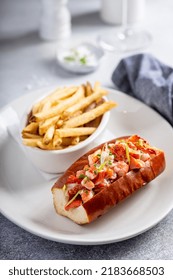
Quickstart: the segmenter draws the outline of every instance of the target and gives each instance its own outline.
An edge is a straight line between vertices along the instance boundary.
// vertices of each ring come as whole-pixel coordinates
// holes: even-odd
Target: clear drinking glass
[[[122,0],[122,24],[121,29],[114,32],[102,34],[99,38],[99,43],[103,49],[110,51],[122,52],[126,52],[133,51],[145,48],[150,44],[152,38],[150,34],[146,31],[138,28],[133,25],[133,26],[128,25],[128,5],[130,5],[130,0]]]

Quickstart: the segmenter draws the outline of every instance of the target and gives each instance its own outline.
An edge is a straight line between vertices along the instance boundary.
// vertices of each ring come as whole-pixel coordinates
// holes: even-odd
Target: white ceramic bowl
[[[108,122],[110,114],[109,110],[108,112],[107,112],[103,115],[100,123],[98,127],[93,134],[88,137],[87,139],[72,147],[69,147],[62,150],[44,150],[34,147],[24,146],[24,148],[28,157],[34,165],[40,169],[41,170],[48,173],[61,173],[65,171],[71,164],[90,149],[95,146],[94,144],[94,140],[98,138],[103,132]],[[21,124],[21,130],[24,128],[27,122],[29,110],[24,114]]]
[[[64,58],[69,55],[70,51],[70,49],[74,49],[72,48],[67,47],[65,48],[58,48],[56,56],[58,64],[64,69],[71,72],[76,73],[84,74],[89,73],[94,71],[99,67],[101,60],[104,55],[104,51],[99,47],[93,44],[87,43],[86,44],[85,42],[80,44],[73,48],[79,49],[77,48],[86,48],[86,49],[88,52],[89,53],[88,58],[90,57],[90,62],[86,64],[81,64],[73,61],[69,63],[70,62],[65,61],[65,59]],[[92,56],[92,61],[91,59]]]

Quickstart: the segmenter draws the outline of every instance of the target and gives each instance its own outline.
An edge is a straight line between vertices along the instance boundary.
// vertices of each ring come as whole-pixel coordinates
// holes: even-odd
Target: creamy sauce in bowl
[[[93,71],[96,70],[100,63],[100,59],[102,58],[104,54],[103,50],[91,44],[87,43],[83,43],[79,45],[71,48],[58,50],[57,55],[57,59],[60,66],[66,70],[71,72],[80,73],[88,73]]]

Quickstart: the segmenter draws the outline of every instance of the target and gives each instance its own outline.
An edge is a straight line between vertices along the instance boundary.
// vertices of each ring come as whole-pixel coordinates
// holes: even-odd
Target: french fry
[[[54,101],[67,98],[75,93],[78,89],[79,88],[75,86],[71,86],[71,87],[64,88],[62,89],[58,89],[53,93],[52,94],[50,98],[51,102],[55,102]]]
[[[48,110],[52,107],[52,103],[51,100],[50,100],[46,102],[42,107],[41,111],[43,112]]]
[[[62,143],[62,138],[57,134],[55,133],[57,132],[55,132],[53,140],[53,147],[57,147],[61,145]]]
[[[94,127],[98,127],[101,121],[102,116],[100,116],[94,119],[88,123],[87,122],[87,127],[91,127],[89,126]]]
[[[73,137],[85,135],[89,135],[93,133],[94,132],[96,128],[94,127],[74,127],[76,128],[72,127],[74,128],[68,128],[56,129],[55,134],[59,136],[59,138],[68,137]]]
[[[82,87],[80,87],[75,94],[72,95],[74,96],[67,98],[69,99],[62,100],[62,102],[58,104],[59,105],[53,107],[48,110],[47,111],[38,113],[32,116],[32,119],[35,121],[41,121],[55,116],[62,113],[66,109],[74,104],[84,97],[84,91]]]
[[[116,103],[112,101],[107,101],[109,102],[105,102],[99,106],[85,113],[84,113],[77,117],[72,118],[68,120],[64,123],[63,128],[72,128],[81,126],[89,122],[103,114],[111,109],[116,106]]]
[[[44,121],[39,123],[39,134],[42,135],[46,133],[46,132],[49,128],[51,126],[57,123],[58,123],[59,119],[60,119],[60,115],[53,117],[48,119]]]
[[[38,129],[38,123],[33,123],[33,122],[29,124],[23,129],[22,134],[27,132],[28,133],[36,134]]]
[[[53,138],[55,129],[55,126],[53,125],[49,127],[45,134],[43,138],[43,143],[47,145],[50,143]]]
[[[78,111],[74,112],[75,113],[71,115],[67,115],[63,113],[62,117],[63,119],[63,123],[69,119],[73,117],[76,117],[82,114],[84,112],[82,110]],[[63,125],[62,123],[61,127]]]
[[[103,96],[109,93],[106,91],[104,91],[100,92],[98,91],[94,93],[93,94],[82,99],[77,103],[67,109],[64,113],[65,116],[68,116],[73,114],[77,111],[81,110],[85,108],[95,101],[99,99]]]
[[[54,149],[59,150],[64,148],[62,146],[58,146],[55,148],[51,142],[47,145],[42,142],[43,141],[38,141],[37,144],[38,147],[44,150],[56,150]]]
[[[56,128],[58,128],[62,126],[64,122],[61,118],[56,124]]]
[[[33,105],[32,110],[32,115],[33,115],[39,112],[41,107],[40,104],[41,103],[37,103]]]
[[[50,94],[35,104],[34,105],[32,110],[32,114],[34,115],[39,112],[41,111],[45,104],[49,101],[51,101],[52,104],[57,100],[64,98],[66,98],[70,96],[76,92],[78,88],[79,87],[73,86],[65,88],[58,88],[55,90]]]
[[[33,139],[41,139],[43,138],[39,135],[37,134],[27,133],[28,132],[22,134],[23,139],[24,138]]]
[[[90,96],[93,92],[93,90],[91,84],[87,81],[86,85],[86,89],[85,90],[86,96]]]
[[[96,106],[96,102],[95,101],[93,102],[85,108],[83,112],[87,112],[95,108]]]
[[[37,147],[38,146],[38,142],[42,141],[40,140],[42,139],[36,139],[38,138],[32,139],[28,139],[24,138],[23,140],[23,144],[27,146],[33,147]]]
[[[73,138],[71,143],[72,145],[76,145],[80,142],[80,138],[81,137],[77,136]]]
[[[86,85],[84,84],[82,84],[82,86],[84,90],[84,96],[86,97],[87,96]]]
[[[66,146],[77,145],[80,141],[80,137],[78,136],[74,137],[63,137],[62,139],[62,143],[60,143],[64,146]]]

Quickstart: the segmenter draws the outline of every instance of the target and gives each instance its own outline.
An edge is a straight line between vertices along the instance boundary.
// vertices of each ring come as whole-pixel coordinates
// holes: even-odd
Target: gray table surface
[[[46,42],[41,40],[38,35],[40,6],[40,0],[28,0],[0,0],[0,107],[2,107],[18,97],[46,85],[69,82],[74,83],[77,79],[78,83],[88,80],[92,81],[99,80],[106,86],[113,87],[112,83],[110,78],[113,70],[122,56],[111,53],[107,53],[103,59],[100,67],[97,71],[86,76],[78,76],[67,73],[60,69],[57,65],[55,59],[56,42]],[[138,236],[128,240],[116,243],[104,245],[87,246],[63,244],[44,239],[27,232],[0,215],[0,259],[75,259],[165,259],[173,259],[173,209],[161,222],[146,232]],[[149,29],[153,37],[153,41],[149,49],[147,50],[169,65],[173,66],[173,57],[172,53],[173,45],[173,37],[171,36],[173,23],[173,18],[171,12],[173,9],[173,2],[170,0],[147,1],[147,15],[144,28]],[[81,41],[87,38],[94,41],[101,32],[106,31],[111,31],[115,27],[107,25],[101,21],[99,14],[99,0],[91,0],[85,1],[69,0],[69,6],[72,16],[72,41]]]

